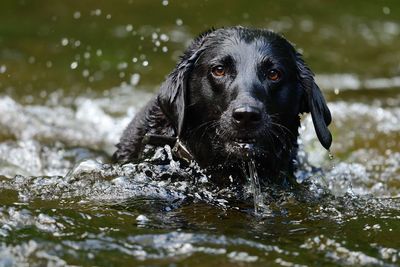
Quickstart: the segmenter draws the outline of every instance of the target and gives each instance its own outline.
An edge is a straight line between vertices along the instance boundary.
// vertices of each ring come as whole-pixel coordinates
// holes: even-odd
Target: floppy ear
[[[198,58],[205,49],[203,46],[205,40],[214,30],[212,29],[198,36],[192,43],[181,58],[180,61],[172,73],[168,76],[166,81],[161,86],[158,96],[158,102],[163,112],[174,126],[176,137],[179,137],[183,131],[185,119],[185,111],[187,99],[187,82],[191,72]]]
[[[329,150],[332,142],[332,136],[327,126],[331,123],[331,114],[329,109],[323,96],[321,91],[317,85],[314,80],[314,74],[306,64],[302,58],[300,53],[296,52],[296,61],[299,81],[305,93],[305,96],[303,100],[303,104],[301,112],[311,112],[313,122],[316,133],[319,140],[322,145],[325,149]]]

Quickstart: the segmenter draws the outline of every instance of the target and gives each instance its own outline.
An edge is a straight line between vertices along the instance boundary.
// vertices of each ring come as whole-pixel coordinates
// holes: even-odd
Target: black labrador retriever
[[[332,139],[328,126],[331,121],[331,115],[321,92],[314,80],[312,72],[292,45],[281,36],[268,30],[239,27],[232,27],[207,31],[196,38],[189,47],[174,70],[162,85],[159,92],[136,116],[124,131],[113,158],[120,163],[143,160],[141,155],[146,145],[161,146],[168,144],[172,147],[175,157],[184,161],[194,160],[214,177],[219,179],[242,176],[242,161],[253,160],[259,173],[270,180],[282,180],[293,176],[298,145],[297,140],[300,123],[300,114],[310,112],[318,138],[324,148],[329,149]]]

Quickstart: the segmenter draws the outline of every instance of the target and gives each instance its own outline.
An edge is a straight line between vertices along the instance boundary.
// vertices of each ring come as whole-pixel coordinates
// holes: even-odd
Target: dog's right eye
[[[214,77],[221,77],[225,76],[225,70],[224,66],[220,65],[216,66],[211,69],[211,71]]]

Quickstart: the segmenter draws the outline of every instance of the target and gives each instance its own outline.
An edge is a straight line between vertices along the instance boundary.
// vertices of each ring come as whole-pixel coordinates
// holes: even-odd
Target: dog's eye
[[[211,69],[212,74],[216,77],[221,77],[225,75],[225,70],[224,66],[220,65],[216,66]]]
[[[281,78],[282,74],[279,70],[275,69],[272,69],[267,72],[267,78],[272,81],[277,81]]]

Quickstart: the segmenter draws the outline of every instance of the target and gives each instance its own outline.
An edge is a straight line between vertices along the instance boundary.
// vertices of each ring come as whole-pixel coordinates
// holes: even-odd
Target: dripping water
[[[256,167],[254,159],[251,159],[245,163],[245,172],[247,180],[250,182],[250,185],[253,197],[254,205],[254,213],[257,215],[263,215],[269,213],[268,209],[264,202],[264,198],[262,192],[260,184],[260,181]]]

